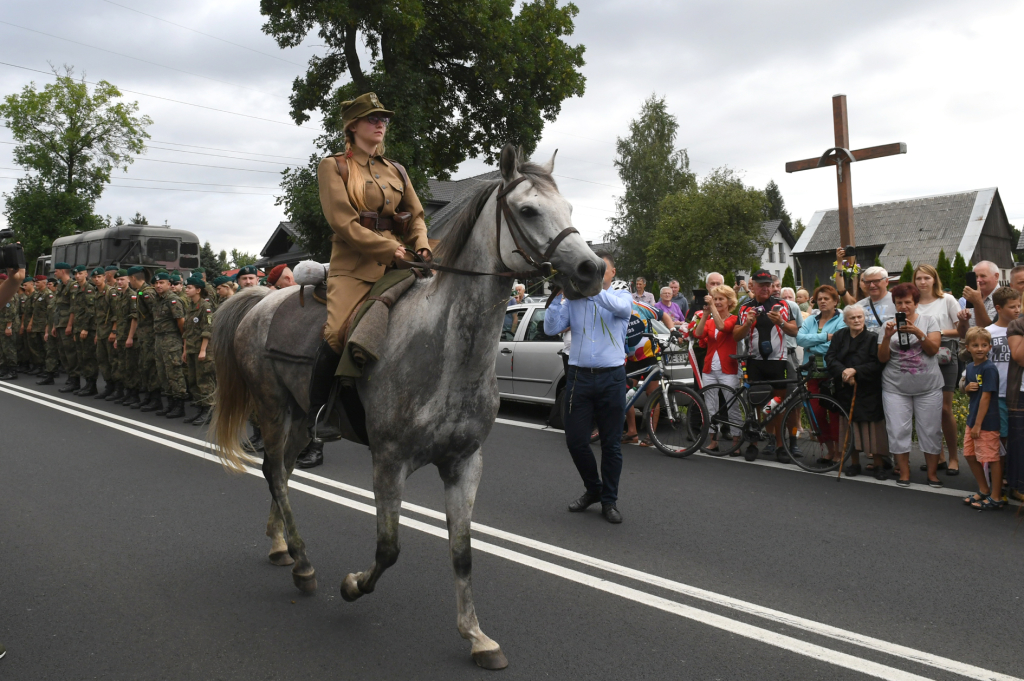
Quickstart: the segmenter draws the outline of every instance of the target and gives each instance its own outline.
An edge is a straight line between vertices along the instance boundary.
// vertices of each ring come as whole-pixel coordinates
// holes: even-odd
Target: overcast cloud
[[[853,172],[856,204],[998,186],[1012,223],[1024,222],[1024,167],[1021,162],[1018,28],[1024,24],[1024,4],[1017,2],[888,1],[690,2],[581,1],[574,41],[586,45],[586,95],[565,103],[559,119],[547,128],[536,155],[543,160],[559,148],[556,172],[562,191],[575,206],[574,221],[588,239],[601,239],[621,188],[613,166],[615,137],[625,134],[643,99],[653,93],[664,96],[680,124],[679,146],[689,149],[692,167],[700,176],[723,164],[738,170],[748,183],[762,188],[771,178],[778,182],[792,216],[807,221],[815,210],[836,206],[834,171],[820,170],[786,175],[784,162],[818,155],[833,144],[830,97],[839,91],[848,95],[852,148],[906,141],[909,154],[857,164]],[[15,92],[34,79],[40,86],[51,78],[19,67],[48,71],[48,63],[73,65],[90,80],[106,79],[122,88],[153,119],[151,149],[109,187],[97,206],[98,213],[128,217],[140,210],[150,221],[192,230],[217,249],[259,251],[283,214],[274,204],[279,171],[289,163],[302,163],[314,149],[316,121],[295,127],[287,116],[290,86],[310,55],[322,52],[315,37],[299,48],[282,51],[262,31],[258,2],[46,1],[6,0],[0,15],[0,83],[0,95]],[[9,144],[0,144],[0,177],[17,177]],[[480,161],[468,161],[455,177],[464,177],[491,169]],[[232,45],[168,23],[173,22],[248,48]],[[172,102],[167,99],[243,114],[250,118]],[[15,181],[0,179],[0,191],[10,191]],[[0,141],[11,142],[10,132],[0,127]]]

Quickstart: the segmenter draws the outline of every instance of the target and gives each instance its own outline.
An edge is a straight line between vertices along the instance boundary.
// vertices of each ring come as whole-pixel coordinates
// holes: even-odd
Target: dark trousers
[[[593,373],[570,365],[564,395],[564,421],[567,446],[588,493],[599,496],[602,504],[615,503],[622,466],[621,443],[624,420],[626,385],[624,366],[601,373]],[[599,431],[602,451],[600,473],[590,443],[592,427],[595,422]]]

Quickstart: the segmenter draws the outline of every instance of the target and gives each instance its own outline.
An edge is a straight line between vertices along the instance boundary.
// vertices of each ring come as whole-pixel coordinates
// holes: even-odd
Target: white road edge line
[[[864,647],[980,681],[1022,681],[1021,679],[821,623],[681,583],[474,522],[474,531],[661,588],[843,642]],[[771,641],[734,630],[736,625],[751,626],[722,617],[730,625],[726,627],[690,615],[700,612],[702,618],[719,616],[588,575],[475,539],[472,547],[580,583],[729,631],[777,645]],[[212,461],[220,463],[214,454],[184,446],[39,399],[47,398],[115,418],[137,427],[143,425],[168,436],[194,442],[209,448],[209,443],[78,404],[19,386],[0,384],[1,391]],[[289,486],[348,507],[375,515],[375,507],[292,481]],[[292,476],[301,477],[366,498],[374,498],[370,491],[297,469]],[[447,531],[402,516],[402,524],[447,539]],[[403,509],[442,521],[446,520],[445,513],[403,501]],[[693,612],[687,614],[621,593],[617,590],[632,592],[670,604],[675,608],[688,608]],[[782,648],[827,661],[831,660],[779,644]],[[248,472],[262,479],[262,471],[249,467]],[[862,669],[834,662],[838,665],[878,676]],[[752,627],[756,631],[778,636],[773,632]],[[878,678],[923,678],[912,676],[906,677],[881,676]],[[13,386],[32,396],[9,390]],[[875,664],[849,655],[856,661]],[[829,653],[845,655],[822,647]],[[883,669],[903,673],[883,665]],[[567,577],[562,571],[579,577]],[[791,639],[803,645],[816,646]]]

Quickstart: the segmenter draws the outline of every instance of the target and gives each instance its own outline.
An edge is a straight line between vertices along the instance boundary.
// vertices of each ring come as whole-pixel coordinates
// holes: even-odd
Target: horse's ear
[[[545,171],[549,174],[552,174],[554,169],[555,164],[555,160],[558,150],[556,149],[548,162],[542,166]]]
[[[513,180],[518,173],[518,162],[516,148],[510,143],[504,146],[501,152],[499,162],[499,167],[502,177],[506,183]]]

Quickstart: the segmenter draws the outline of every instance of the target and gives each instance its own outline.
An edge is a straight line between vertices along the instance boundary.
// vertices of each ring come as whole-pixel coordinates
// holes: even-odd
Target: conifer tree
[[[791,267],[787,266],[784,274],[782,280],[782,287],[789,287],[795,289],[796,287],[794,275]]]
[[[936,266],[936,269],[940,279],[942,288],[951,288],[952,274],[952,270],[951,265],[943,249],[940,252]]]
[[[966,282],[966,274],[968,271],[968,267],[961,253],[958,250],[953,262],[951,279],[949,287],[953,295],[958,297],[962,295],[962,290]]]
[[[910,259],[908,258],[901,273],[900,279],[900,283],[913,283],[914,273],[914,267]]]

